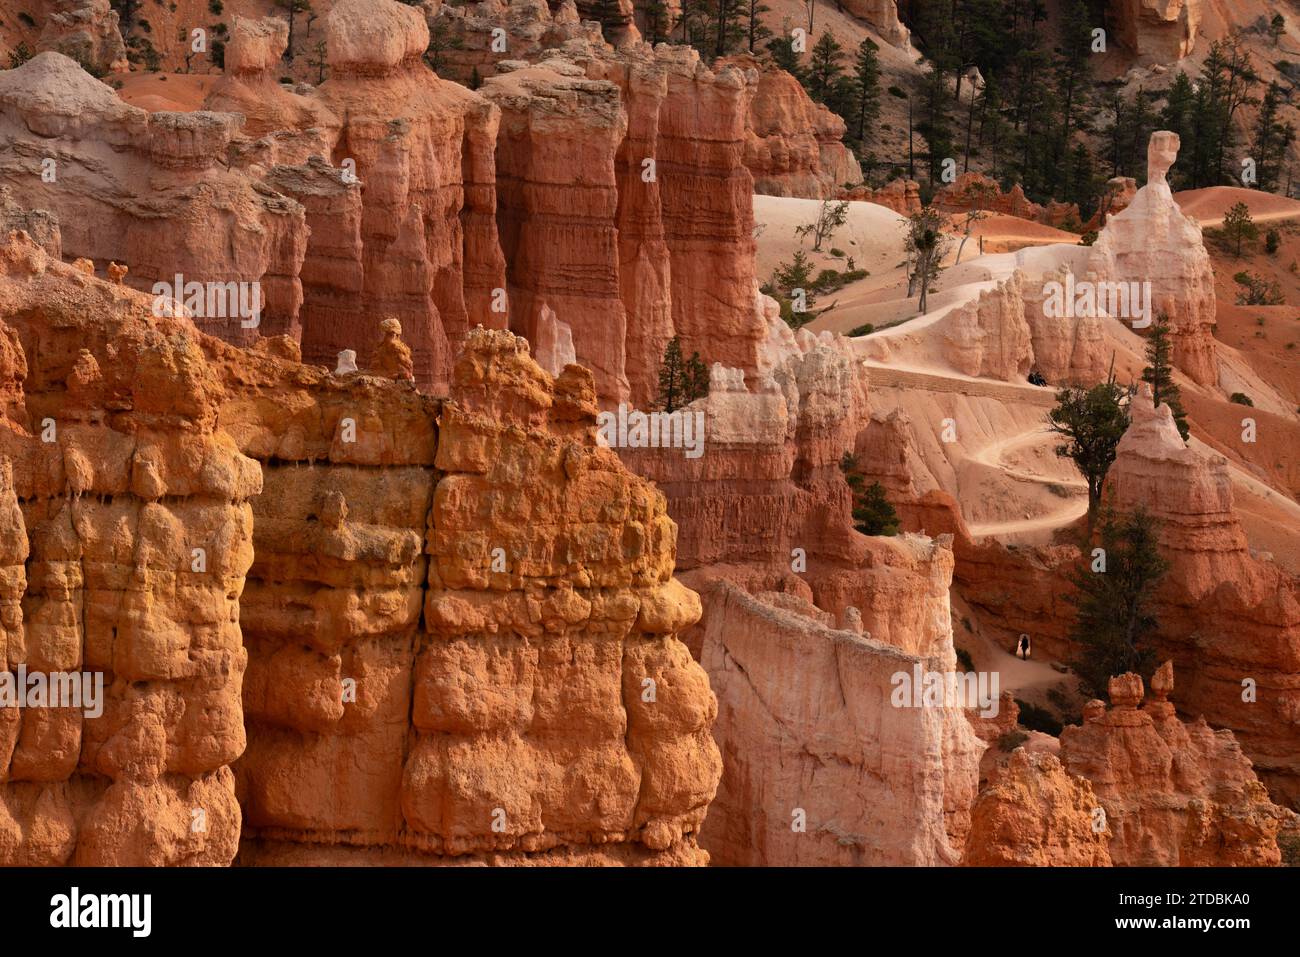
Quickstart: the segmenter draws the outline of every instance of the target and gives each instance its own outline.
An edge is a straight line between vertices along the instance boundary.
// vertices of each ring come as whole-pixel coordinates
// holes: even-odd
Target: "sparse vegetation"
[[[21,66],[33,57],[33,53],[25,42],[19,42],[15,48],[9,54],[9,68],[13,69]]]
[[[1133,671],[1149,679],[1154,657],[1148,643],[1158,624],[1151,607],[1155,588],[1170,566],[1158,549],[1158,524],[1141,507],[1128,515],[1107,508],[1100,517],[1098,540],[1101,552],[1085,555],[1070,577],[1076,590],[1065,599],[1078,610],[1070,636],[1080,653],[1070,663],[1087,689],[1096,697],[1105,697],[1109,677]]]
[[[1173,371],[1171,340],[1167,314],[1159,314],[1147,340],[1146,357],[1149,365],[1142,370],[1142,380],[1152,386],[1154,406],[1163,404],[1169,407],[1173,415],[1175,423],[1184,442],[1188,440],[1190,431],[1181,399],[1181,390],[1172,380]]]
[[[709,388],[709,374],[707,366],[700,357],[698,352],[693,352],[689,358],[685,357],[678,337],[674,336],[667,344],[659,374],[658,407],[665,412],[671,412],[707,395]]]
[[[1258,236],[1258,228],[1254,223],[1248,207],[1244,202],[1236,202],[1225,214],[1222,226],[1223,235],[1232,248],[1235,257],[1240,258],[1242,252],[1243,244],[1254,241]]]
[[[1233,278],[1235,283],[1242,288],[1235,301],[1240,305],[1279,305],[1285,303],[1285,297],[1277,281],[1269,281],[1253,273],[1244,270],[1236,273]]]
[[[1234,392],[1229,398],[1230,402],[1237,404],[1253,407],[1254,404],[1252,399],[1244,393],[1240,392]]]
[[[813,251],[820,252],[822,243],[847,221],[849,206],[848,201],[823,200],[819,208],[818,215],[814,222],[797,227],[794,233],[801,238],[808,236],[813,236]]]
[[[1057,455],[1072,458],[1087,482],[1089,499],[1088,522],[1091,530],[1101,503],[1101,494],[1106,474],[1115,457],[1117,446],[1129,424],[1129,415],[1127,407],[1128,392],[1116,384],[1112,375],[1108,380],[1090,388],[1068,387],[1057,393],[1057,405],[1049,414],[1049,429],[1068,439],[1056,449]]]
[[[896,512],[888,501],[883,487],[878,481],[866,486],[865,479],[857,470],[857,462],[851,453],[845,453],[841,460],[841,469],[852,492],[852,515],[856,529],[864,535],[877,536],[893,536],[899,533],[900,523]]]
[[[910,215],[904,223],[906,259],[908,274],[908,298],[919,292],[919,311],[923,316],[928,310],[928,295],[942,270],[941,262],[951,243],[951,238],[943,231],[948,222],[946,216],[932,206],[927,206]]]

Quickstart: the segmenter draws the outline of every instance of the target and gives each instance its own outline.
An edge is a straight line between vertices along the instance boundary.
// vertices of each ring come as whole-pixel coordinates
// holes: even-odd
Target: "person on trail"
[[[1021,634],[1016,651],[1017,657],[1027,660],[1030,656],[1030,640],[1028,635]]]

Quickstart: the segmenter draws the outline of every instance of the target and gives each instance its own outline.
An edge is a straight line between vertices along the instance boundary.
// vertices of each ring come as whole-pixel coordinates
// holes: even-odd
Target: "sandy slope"
[[[1221,227],[1225,213],[1237,202],[1244,202],[1250,210],[1252,219],[1257,222],[1264,222],[1300,218],[1300,202],[1277,194],[1238,187],[1217,186],[1200,189],[1181,191],[1175,194],[1175,199],[1184,213],[1198,220],[1202,227]]]
[[[151,112],[166,111],[189,112],[201,109],[204,101],[219,76],[201,74],[134,73],[117,77],[123,84],[117,95],[126,102]]]

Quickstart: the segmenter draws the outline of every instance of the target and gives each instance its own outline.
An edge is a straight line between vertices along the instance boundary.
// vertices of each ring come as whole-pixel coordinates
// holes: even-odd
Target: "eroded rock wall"
[[[147,298],[52,260],[22,233],[10,233],[0,245],[0,358],[6,407],[0,438],[0,510],[3,514],[3,657],[8,671],[102,674],[102,714],[78,707],[0,708],[0,861],[6,864],[148,865],[228,865],[235,855],[241,825],[231,765],[246,746],[239,691],[247,657],[239,627],[239,597],[253,555],[251,499],[261,490],[261,471],[218,426],[221,376],[203,355],[202,336],[187,320],[151,318]]]

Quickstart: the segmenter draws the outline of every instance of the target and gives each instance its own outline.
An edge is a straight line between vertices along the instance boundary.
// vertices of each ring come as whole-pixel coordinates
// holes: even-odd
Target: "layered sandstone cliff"
[[[1142,388],[1131,404],[1132,423],[1121,442],[1107,480],[1116,507],[1127,511],[1142,506],[1158,521],[1161,552],[1172,563],[1159,591],[1160,651],[1173,660],[1180,674],[1179,706],[1191,714],[1202,714],[1213,726],[1231,729],[1277,799],[1295,803],[1300,792],[1295,755],[1300,713],[1300,690],[1294,677],[1300,670],[1300,583],[1272,562],[1252,555],[1233,505],[1233,492],[1226,459],[1183,444],[1167,406],[1153,407],[1149,387]]]
[[[408,380],[391,324],[381,358],[397,379],[301,366],[292,339],[268,339],[252,352],[200,334],[186,318],[153,318],[150,298],[54,261],[21,232],[0,245],[0,389],[3,393],[0,482],[2,649],[9,669],[98,671],[106,677],[102,717],[67,708],[0,709],[0,858],[4,863],[229,864],[242,837],[247,862],[703,863],[696,837],[720,772],[709,728],[717,709],[703,672],[674,635],[699,617],[699,600],[672,578],[675,529],[658,494],[596,443],[593,379],[575,366],[553,380],[511,334],[480,331],[469,337],[449,401],[422,397]]]
[[[895,674],[951,670],[955,667],[949,603],[953,555],[948,540],[867,538],[851,528],[851,494],[840,465],[867,410],[866,375],[841,339],[788,330],[770,299],[757,299],[768,331],[758,377],[751,386],[738,371],[714,366],[710,393],[684,410],[702,417],[704,453],[692,459],[680,449],[625,449],[623,459],[662,487],[681,530],[678,559],[684,580],[702,594],[703,622],[688,635],[720,700],[714,734],[723,753],[723,777],[700,840],[718,862],[736,864],[813,864],[958,863],[984,748],[955,702],[931,708],[895,707],[889,702]]]
[[[65,55],[42,53],[19,68],[0,74],[0,176],[21,194],[23,205],[52,212],[61,223],[63,255],[92,260],[100,269],[114,261],[129,265],[129,284],[147,290],[160,281],[174,288],[177,275],[186,283],[231,283],[259,289],[261,307],[256,316],[223,300],[217,307],[190,311],[201,329],[237,342],[253,342],[262,320],[273,326],[296,316],[302,297],[299,275],[307,240],[302,206],[260,187],[253,177],[224,163],[226,149],[239,126],[238,116],[213,112],[151,114],[122,102],[111,89],[88,75]],[[172,288],[168,296],[180,300],[184,294]]]
[[[223,385],[201,350],[202,337],[187,320],[151,318],[150,299],[56,262],[19,231],[0,241],[0,323],[6,418],[0,433],[0,500],[5,520],[3,657],[8,671],[99,673],[103,680],[102,715],[77,707],[0,708],[0,860],[7,864],[149,865],[228,864],[235,855],[241,825],[231,765],[246,746],[239,688],[247,657],[239,627],[240,592],[253,556],[251,499],[262,490],[262,473],[217,424]]]

